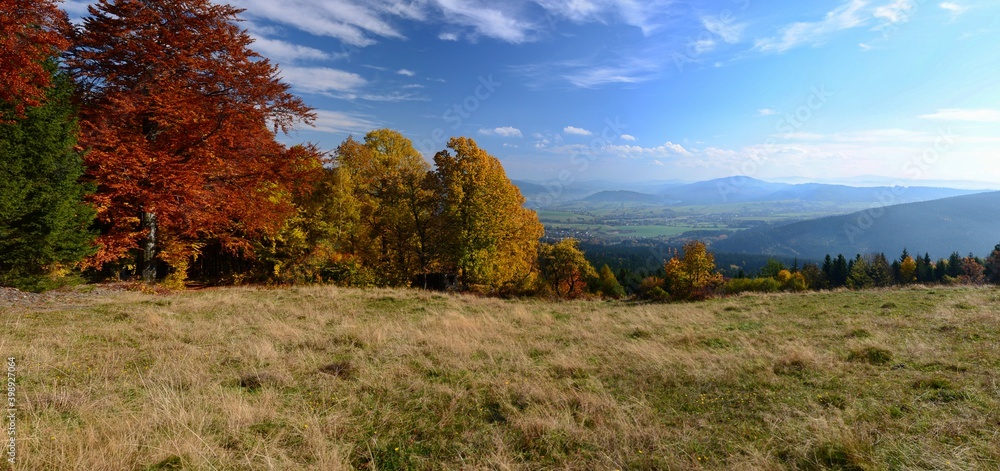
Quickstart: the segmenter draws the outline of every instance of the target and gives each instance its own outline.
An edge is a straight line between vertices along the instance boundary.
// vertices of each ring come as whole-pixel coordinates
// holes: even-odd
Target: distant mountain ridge
[[[762,254],[817,260],[827,255],[843,254],[849,257],[859,254],[885,252],[891,259],[905,248],[913,254],[929,252],[934,259],[946,257],[955,250],[963,255],[970,253],[986,256],[1000,240],[1000,192],[988,192],[878,208],[841,216],[835,216],[793,223],[776,227],[746,230],[714,243],[712,247],[716,252]]]
[[[514,184],[519,187],[531,207],[543,207],[560,202],[579,201],[610,203],[637,203],[682,206],[715,205],[780,201],[891,204],[911,203],[979,193],[985,191],[932,187],[888,187],[861,187],[816,183],[793,184],[768,182],[747,177],[731,177],[692,183],[680,183],[672,182],[655,184],[645,183],[635,184],[635,188],[629,188],[626,184],[606,182],[576,182],[572,184],[542,184],[515,180]]]
[[[892,204],[917,202],[978,193],[982,191],[929,187],[857,187],[816,183],[794,184],[768,182],[746,177],[731,177],[678,186],[666,185],[657,193],[666,198],[677,201],[677,205],[712,205],[738,203],[796,200],[811,202],[863,203],[888,203]]]

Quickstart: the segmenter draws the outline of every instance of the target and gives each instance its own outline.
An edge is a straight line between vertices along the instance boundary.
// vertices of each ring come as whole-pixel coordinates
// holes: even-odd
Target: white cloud
[[[689,46],[689,50],[696,56],[709,52],[715,49],[717,42],[713,39],[708,38],[704,38],[693,42]]]
[[[626,141],[633,142],[637,140],[636,137],[633,136],[628,134],[622,134],[620,137],[621,139]]]
[[[932,120],[958,121],[981,122],[1000,122],[1000,110],[984,109],[960,109],[955,108],[951,109],[939,109],[936,113],[921,115],[918,118]]]
[[[785,52],[796,47],[807,44],[816,44],[820,43],[833,33],[862,25],[866,19],[861,13],[867,5],[866,0],[849,0],[837,8],[827,13],[823,20],[815,22],[797,22],[784,27],[776,37],[756,39],[754,49],[761,52]]]
[[[890,3],[876,8],[874,12],[874,16],[883,20],[891,24],[902,23],[907,22],[916,9],[916,0],[894,0]]]
[[[746,24],[736,24],[731,21],[724,21],[720,18],[708,17],[703,17],[701,20],[705,29],[721,38],[724,42],[732,44],[737,43],[741,40],[743,32],[745,28]]]
[[[371,130],[379,127],[379,125],[364,117],[356,116],[336,111],[324,110],[315,110],[317,118],[314,124],[315,131],[334,133],[365,133]]]
[[[284,80],[302,92],[311,93],[352,92],[365,85],[367,81],[359,75],[335,69],[322,67],[306,67],[286,66],[281,68],[280,75]]]
[[[254,36],[254,42],[250,47],[255,51],[277,63],[286,64],[306,60],[325,60],[330,58],[329,54],[323,51],[309,47],[295,44],[284,41],[262,37]]]
[[[759,117],[760,116],[770,116],[774,115],[778,113],[776,110],[768,108],[762,108],[757,111]]]
[[[590,131],[585,129],[579,128],[572,126],[566,126],[563,131],[564,133],[570,135],[587,136],[591,136],[593,133]]]
[[[605,150],[623,157],[651,157],[660,158],[682,156],[692,156],[693,154],[682,146],[668,141],[664,144],[656,147],[645,147],[630,145],[616,145],[606,146]]]
[[[447,33],[443,33],[439,34],[438,38],[441,40],[446,41],[458,41],[459,37],[457,33],[445,32]]]
[[[417,11],[407,11],[382,1],[360,4],[347,0],[290,0],[278,2],[271,0],[245,0],[239,5],[246,10],[244,15],[276,22],[319,36],[333,37],[353,46],[362,47],[374,44],[376,37],[391,38],[404,38],[403,34],[384,17],[417,15]]]
[[[88,14],[88,6],[93,2],[90,0],[66,0],[59,5],[64,10],[65,10],[71,19],[80,18]]]
[[[968,8],[959,4],[951,2],[943,2],[939,4],[939,7],[951,13],[953,18],[954,18],[964,13]]]
[[[409,77],[412,77],[416,75],[416,73],[407,69],[401,69],[397,71],[397,74]]]
[[[537,0],[538,4],[550,15],[577,23],[597,22],[602,23],[617,21],[641,29],[644,34],[648,35],[661,28],[672,2],[667,0],[648,0],[644,1],[630,0]]]
[[[509,126],[504,127],[500,127],[492,129],[479,129],[479,133],[483,135],[493,136],[508,137],[523,137],[522,133],[519,129]]]
[[[430,101],[430,99],[425,96],[412,93],[391,92],[389,93],[366,93],[358,95],[351,95],[344,97],[349,99],[360,98],[364,100],[379,102],[392,102],[415,101]]]
[[[498,4],[503,7],[503,3],[468,2],[461,0],[434,0],[435,5],[441,12],[446,20],[454,24],[470,28],[474,31],[471,37],[484,36],[515,44],[525,43],[533,40],[532,34],[535,26],[528,21],[516,17],[498,8]]]

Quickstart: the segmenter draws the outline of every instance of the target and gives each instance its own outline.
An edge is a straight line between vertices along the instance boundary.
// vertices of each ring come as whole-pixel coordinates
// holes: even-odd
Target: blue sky
[[[331,150],[351,133],[358,137],[380,126],[402,131],[430,159],[453,136],[469,136],[502,161],[511,178],[550,181],[611,180],[615,181],[694,180],[740,175],[770,180],[793,178],[833,182],[877,181],[906,185],[952,180],[1000,182],[1000,3],[993,0],[822,0],[798,2],[770,0],[713,0],[694,2],[659,0],[409,0],[245,0],[232,3],[244,9],[245,26],[256,39],[255,49],[281,66],[283,79],[320,115],[315,129],[300,129],[287,142],[311,141]],[[71,14],[80,15],[85,0],[64,3]]]

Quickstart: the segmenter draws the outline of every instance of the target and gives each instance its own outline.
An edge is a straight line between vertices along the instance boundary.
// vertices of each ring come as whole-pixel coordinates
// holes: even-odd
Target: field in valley
[[[237,288],[166,294],[126,292],[77,295],[0,308],[0,355],[16,362],[16,470],[469,469],[837,469],[998,469],[1000,454],[1000,291],[994,288],[919,288],[874,292],[843,292],[734,297],[693,304],[643,304],[587,301],[554,303],[535,300],[503,300],[402,290],[361,290],[327,287],[277,289]]]

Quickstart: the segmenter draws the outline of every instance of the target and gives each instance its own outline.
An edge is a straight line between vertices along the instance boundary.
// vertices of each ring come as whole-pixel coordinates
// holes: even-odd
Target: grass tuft
[[[892,352],[883,348],[871,346],[868,346],[858,349],[851,350],[848,356],[848,361],[855,362],[862,362],[874,365],[884,365],[890,363],[893,358]]]

